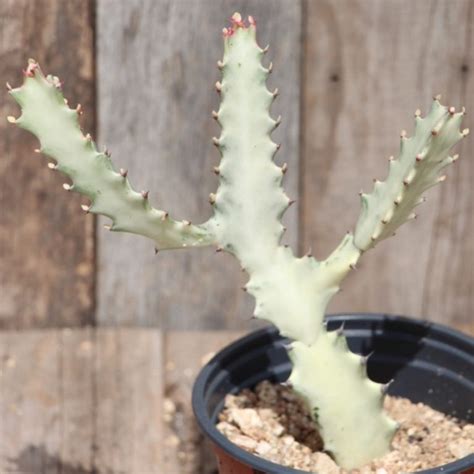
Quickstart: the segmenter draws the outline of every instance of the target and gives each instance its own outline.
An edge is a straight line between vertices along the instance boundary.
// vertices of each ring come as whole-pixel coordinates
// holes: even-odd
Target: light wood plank
[[[272,0],[264,2],[250,1],[210,0],[195,2],[180,0],[99,0],[97,14],[99,113],[100,141],[108,145],[118,166],[128,169],[133,184],[139,189],[149,189],[151,201],[176,216],[200,223],[210,216],[208,194],[216,189],[217,183],[211,169],[219,160],[210,138],[220,132],[211,115],[211,110],[218,106],[218,98],[213,85],[219,77],[215,62],[222,57],[221,30],[236,9],[256,17],[260,44],[272,43],[269,58],[275,65],[269,87],[279,86],[281,95],[273,109],[273,115],[282,114],[283,122],[275,134],[275,140],[284,142],[278,161],[289,161],[289,170],[286,186],[289,195],[296,198],[298,185],[299,125],[299,49],[301,12],[299,1]],[[250,317],[253,302],[239,290],[245,280],[238,265],[229,255],[215,254],[213,249],[161,253],[154,259],[152,243],[134,236],[110,235],[99,229],[98,321],[103,325],[119,324],[148,325],[179,329],[242,328],[244,318]],[[297,207],[288,212],[289,241],[296,242]]]
[[[426,111],[434,94],[442,93],[449,105],[474,110],[473,52],[474,48],[474,3],[468,0],[450,1],[370,0],[306,1],[306,44],[305,53],[303,173],[302,238],[304,248],[312,246],[319,258],[327,255],[346,231],[354,226],[359,210],[358,190],[372,188],[372,178],[386,176],[387,157],[398,152],[398,134],[401,129],[413,130],[413,113],[418,107]],[[446,323],[473,323],[474,297],[474,224],[474,181],[473,139],[469,137],[457,147],[461,161],[447,171],[448,179],[442,186],[428,193],[428,202],[419,209],[420,215],[416,222],[404,226],[395,239],[383,243],[363,258],[357,275],[352,275],[330,309],[334,311],[381,311],[407,314]],[[469,113],[464,126],[473,125]]]
[[[166,361],[165,374],[165,401],[163,410],[165,423],[163,450],[164,454],[163,473],[196,474],[214,474],[216,468],[214,456],[199,429],[195,421],[191,405],[192,386],[197,375],[202,366],[211,358],[213,354],[234,340],[243,335],[242,331],[171,331],[166,334],[165,343],[165,357]]]
[[[0,108],[2,112],[0,123],[0,256],[0,328],[16,329],[38,327],[79,326],[93,322],[94,290],[94,219],[90,216],[84,216],[80,209],[81,198],[77,195],[65,196],[62,186],[64,178],[48,170],[46,158],[32,153],[37,144],[33,136],[15,127],[9,126],[3,117],[7,115],[19,116],[18,108],[4,89],[0,95]],[[22,72],[30,56],[39,61],[46,72],[56,74],[65,82],[64,90],[73,105],[80,100],[85,111],[83,125],[86,130],[94,132],[94,77],[93,2],[78,0],[5,0],[0,2],[0,76],[3,87],[6,80],[13,86],[20,85],[23,79]]]
[[[55,330],[12,332],[0,332],[0,354],[1,358],[0,389],[0,471],[21,474],[37,472],[86,474],[92,472],[100,472],[105,474],[137,472],[161,474],[162,456],[162,438],[163,372],[161,333],[156,330],[126,329],[111,329]]]

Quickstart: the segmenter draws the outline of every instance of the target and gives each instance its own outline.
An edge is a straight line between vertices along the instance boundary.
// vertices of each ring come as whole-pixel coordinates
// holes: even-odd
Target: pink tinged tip
[[[222,86],[221,82],[217,81],[215,84],[216,91],[219,93],[222,91]]]
[[[453,106],[449,108],[448,111],[451,116],[453,116],[454,115],[456,111],[455,106],[454,108]]]
[[[419,162],[423,160],[423,156],[421,154],[417,154],[416,157],[416,161]]]
[[[256,22],[253,16],[249,15],[248,17],[248,21],[250,25],[255,27],[256,26]]]

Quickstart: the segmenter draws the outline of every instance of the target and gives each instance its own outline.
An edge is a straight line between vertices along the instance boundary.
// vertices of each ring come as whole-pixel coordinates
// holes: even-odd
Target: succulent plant
[[[383,412],[384,386],[371,381],[366,375],[366,359],[349,351],[342,328],[329,332],[324,325],[324,313],[330,299],[338,292],[341,281],[355,266],[363,253],[394,233],[401,224],[415,217],[414,208],[424,201],[423,194],[427,189],[443,181],[442,170],[458,158],[448,154],[450,148],[469,132],[459,130],[464,111],[441,105],[438,97],[434,99],[430,113],[424,118],[417,110],[415,132],[411,138],[402,131],[399,156],[391,159],[386,181],[376,181],[371,194],[361,194],[362,210],[354,231],[345,235],[339,245],[326,260],[318,261],[310,255],[298,257],[286,246],[279,244],[284,230],[280,219],[292,202],[280,187],[287,168],[275,165],[274,157],[280,147],[271,140],[271,134],[281,121],[270,116],[269,110],[279,91],[267,90],[266,80],[272,68],[261,65],[266,51],[256,43],[256,24],[251,16],[246,23],[239,13],[234,13],[231,27],[224,29],[224,57],[217,63],[223,77],[215,86],[221,97],[220,108],[212,114],[222,128],[221,135],[213,140],[221,155],[220,165],[214,169],[219,178],[219,188],[210,198],[214,213],[207,222],[196,226],[185,220],[174,220],[164,211],[151,206],[147,192],[133,191],[125,170],[114,168],[108,151],[100,152],[89,134],[84,135],[79,126],[80,106],[72,110],[62,95],[60,80],[52,76],[45,77],[34,60],[29,61],[23,86],[9,91],[23,111],[19,118],[8,117],[9,121],[33,133],[42,144],[38,151],[54,159],[48,166],[67,175],[72,182],[63,185],[67,191],[76,191],[86,196],[91,203],[83,206],[84,211],[107,216],[112,220],[109,230],[140,234],[153,240],[157,250],[213,245],[235,256],[251,277],[244,288],[256,298],[255,316],[274,323],[283,335],[291,339],[288,349],[293,368],[289,379],[294,388],[307,402],[319,426],[327,450],[344,468],[355,468],[388,451],[398,425]]]

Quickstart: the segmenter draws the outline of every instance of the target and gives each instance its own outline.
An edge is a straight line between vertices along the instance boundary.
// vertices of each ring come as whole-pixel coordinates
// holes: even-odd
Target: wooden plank
[[[133,184],[139,189],[149,189],[151,201],[175,216],[201,223],[211,215],[207,195],[218,186],[211,169],[219,160],[210,138],[220,132],[211,117],[211,110],[218,106],[218,98],[213,85],[219,77],[215,62],[222,57],[221,29],[236,8],[257,18],[260,44],[272,43],[269,58],[275,65],[269,87],[280,86],[281,96],[274,107],[274,115],[282,114],[283,122],[273,137],[284,144],[278,161],[289,161],[289,171],[286,186],[289,195],[296,198],[298,185],[299,125],[299,49],[301,15],[300,1],[271,0],[264,2],[251,1],[207,0],[198,2],[162,0],[99,0],[97,8],[99,113],[100,140],[111,149],[117,166],[127,168]],[[153,259],[153,243],[132,236],[107,234],[99,229],[98,320],[102,325],[117,324],[157,325],[164,328],[185,329],[239,328],[250,315],[253,302],[239,290],[244,281],[237,262],[222,253],[216,255],[213,249],[161,253]],[[291,243],[297,240],[297,208],[289,210],[286,222]]]
[[[301,222],[303,227],[302,240],[304,248],[312,246],[319,258],[326,256],[346,231],[354,226],[359,210],[358,190],[371,190],[373,177],[384,177],[387,170],[386,157],[398,152],[398,132],[402,129],[413,131],[413,113],[418,107],[426,111],[434,94],[442,93],[449,105],[474,110],[473,52],[474,48],[474,3],[470,0],[413,2],[409,0],[379,2],[375,0],[306,1],[306,39],[304,77],[303,141]],[[406,314],[446,323],[473,323],[474,298],[474,242],[472,238],[474,209],[472,139],[468,138],[457,147],[461,157],[459,165],[449,169],[447,182],[428,193],[428,203],[420,207],[419,220],[402,228],[395,239],[382,244],[363,258],[357,276],[351,275],[341,294],[330,309],[334,311],[383,311]],[[473,123],[468,114],[465,126]]]
[[[162,433],[162,353],[161,334],[156,330],[124,329],[104,329],[96,331],[90,328],[81,330],[58,330],[7,332],[0,332],[0,420],[0,471],[21,474],[34,472],[87,474],[91,472],[112,473],[144,472],[160,474]]]
[[[163,452],[165,453],[162,472],[167,473],[194,474],[214,474],[216,468],[213,454],[196,424],[191,407],[191,396],[193,383],[202,365],[210,359],[214,353],[244,334],[242,331],[171,331],[166,333],[165,342],[165,397],[163,409],[165,422]]]
[[[0,273],[0,328],[19,328],[65,326],[77,326],[92,322],[94,270],[93,218],[80,213],[80,199],[77,195],[64,197],[63,178],[48,171],[45,158],[34,156],[33,149],[37,147],[35,139],[27,133],[7,124],[6,120],[0,120],[0,127],[0,256],[0,267],[7,270]],[[78,0],[65,1],[57,0],[5,0],[0,3],[0,76],[3,82],[7,80],[14,86],[20,84],[28,57],[35,57],[46,70],[60,76],[65,82],[64,91],[74,104],[79,98],[85,110],[84,128],[94,130],[93,2]],[[0,105],[2,116],[19,114],[17,108],[5,92],[0,95]]]

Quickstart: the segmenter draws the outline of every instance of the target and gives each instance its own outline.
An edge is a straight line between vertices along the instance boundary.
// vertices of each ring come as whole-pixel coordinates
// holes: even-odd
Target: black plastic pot
[[[362,354],[374,353],[369,359],[368,370],[370,378],[383,384],[394,378],[389,390],[389,394],[406,397],[415,402],[421,401],[438,410],[470,422],[474,422],[474,339],[444,326],[397,316],[374,314],[342,314],[327,317],[329,330],[336,329],[344,322],[344,331],[352,351]],[[193,409],[198,422],[205,435],[210,438],[217,455],[221,474],[299,474],[304,472],[281,466],[251,454],[234,445],[216,429],[215,424],[227,393],[235,393],[246,387],[252,387],[264,379],[282,383],[288,378],[291,366],[283,345],[288,341],[281,337],[274,328],[265,328],[240,339],[217,354],[200,372],[193,389]],[[425,474],[474,474],[474,453],[464,458],[449,464],[418,472]]]

